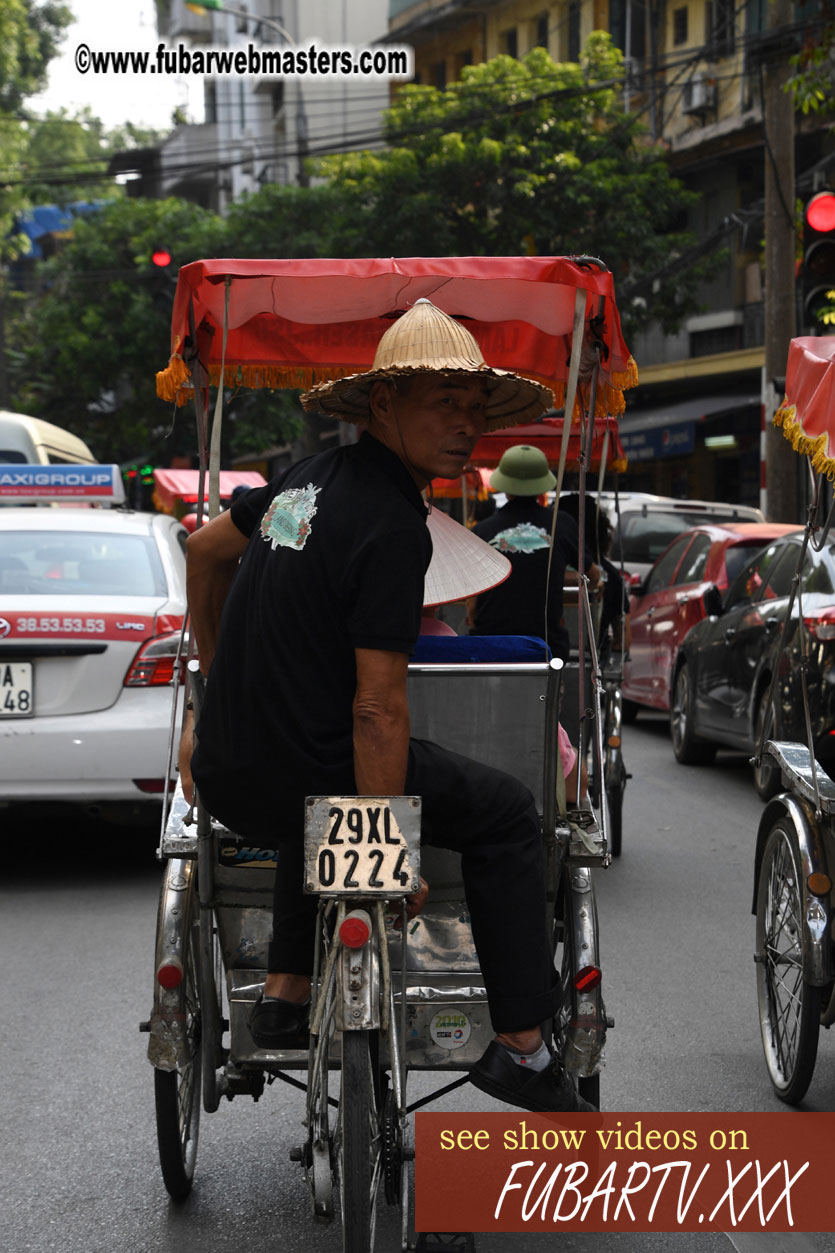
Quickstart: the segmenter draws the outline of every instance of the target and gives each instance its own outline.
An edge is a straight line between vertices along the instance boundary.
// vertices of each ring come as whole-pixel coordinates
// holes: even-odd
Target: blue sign
[[[685,422],[632,432],[621,430],[620,435],[622,445],[630,462],[637,462],[687,454],[693,451],[695,442],[695,422]]]
[[[60,501],[121,503],[125,500],[123,483],[118,465],[54,464],[50,465],[14,464],[0,464],[0,499],[8,503],[23,503]]]

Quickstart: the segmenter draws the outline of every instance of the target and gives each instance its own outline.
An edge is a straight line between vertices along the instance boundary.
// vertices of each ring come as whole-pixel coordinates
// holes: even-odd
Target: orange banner
[[[519,1110],[506,1113],[416,1113],[415,1206],[417,1231],[446,1232],[675,1231],[810,1232],[835,1230],[835,1114],[762,1113],[620,1114],[573,1115],[535,1114]]]

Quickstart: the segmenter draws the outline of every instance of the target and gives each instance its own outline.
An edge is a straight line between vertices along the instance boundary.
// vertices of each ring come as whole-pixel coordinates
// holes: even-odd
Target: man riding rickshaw
[[[461,852],[468,905],[496,1037],[471,1073],[471,1082],[499,1099],[534,1110],[590,1110],[543,1041],[539,1024],[554,1015],[559,986],[546,937],[543,851],[533,797],[516,779],[408,735],[407,666],[419,633],[424,577],[432,553],[420,491],[434,478],[459,476],[484,430],[531,420],[554,403],[549,389],[507,372],[488,368],[471,333],[426,300],[420,300],[383,335],[371,371],[314,387],[302,404],[365,427],[360,442],[302,461],[197,532],[188,542],[188,602],[202,671],[210,675],[191,768],[204,804],[232,830],[256,840],[277,824],[279,852],[268,979],[249,1023],[255,1042],[271,1048],[304,1031],[308,1014],[316,901],[303,893],[302,829],[305,797],[312,793],[422,796],[422,841]],[[499,932],[492,921],[500,912],[505,923]]]

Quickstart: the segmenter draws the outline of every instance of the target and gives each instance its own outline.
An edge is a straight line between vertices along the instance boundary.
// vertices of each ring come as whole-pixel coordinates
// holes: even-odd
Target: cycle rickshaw
[[[194,1172],[201,1107],[213,1113],[223,1096],[260,1096],[267,1081],[281,1080],[306,1091],[305,1122],[289,1152],[303,1166],[316,1219],[341,1221],[345,1251],[373,1249],[377,1193],[402,1209],[402,1248],[408,1244],[409,1114],[433,1097],[408,1104],[408,1073],[421,1070],[457,1073],[434,1096],[460,1085],[492,1036],[455,855],[426,849],[421,867],[431,886],[430,904],[406,928],[404,895],[415,888],[418,874],[419,798],[327,798],[309,801],[305,878],[320,898],[309,1049],[259,1049],[249,1034],[248,1017],[265,979],[276,850],[248,845],[198,806],[195,819],[178,786],[164,824],[159,854],[167,860],[160,900],[148,1055],[154,1068],[158,1139],[164,1183],[173,1198],[188,1194]],[[450,314],[466,319],[490,362],[546,381],[582,426],[595,412],[618,413],[636,372],[622,339],[610,273],[592,259],[529,258],[397,260],[203,261],[181,269],[173,313],[172,360],[157,382],[164,399],[195,403],[199,446],[214,513],[223,386],[298,386],[367,368],[387,322],[424,295]],[[556,774],[560,662],[548,662],[543,644],[520,660],[414,660],[409,676],[412,733],[516,773],[538,798],[547,857],[549,917],[555,964],[562,974],[563,1004],[552,1034],[565,1066],[588,1098],[596,1099],[608,1021],[603,1000],[591,865],[606,865],[605,818],[560,805]],[[391,830],[397,858],[358,891],[335,881],[322,836],[336,813],[341,821]],[[208,385],[219,388],[213,421],[208,421]],[[580,600],[588,616],[588,591],[581,582]]]
[[[782,658],[795,600],[802,654],[801,673],[807,744],[769,739],[782,700],[781,667],[775,664],[760,741],[754,761],[758,767],[764,756],[780,771],[784,790],[767,804],[758,828],[753,909],[756,915],[756,971],[760,1023],[766,1066],[777,1097],[790,1104],[800,1103],[809,1087],[815,1066],[820,1028],[835,1023],[835,785],[815,758],[805,662],[812,645],[802,619],[807,548],[822,548],[835,518],[835,503],[822,523],[824,478],[835,478],[835,338],[800,337],[791,342],[786,374],[786,395],[774,419],[797,451],[808,456],[812,487],[812,497],[778,653]]]
[[[621,637],[615,648],[606,648],[600,657],[582,647],[579,591],[576,583],[563,588],[563,601],[572,653],[563,675],[562,722],[574,744],[583,744],[587,753],[598,725],[602,755],[591,753],[590,782],[595,805],[606,804],[606,842],[613,857],[621,854],[623,799],[628,775],[622,752],[622,696],[623,658],[626,650],[621,618]],[[473,466],[494,469],[504,453],[515,444],[524,443],[541,449],[562,483],[562,471],[596,473],[598,498],[608,471],[615,476],[615,499],[617,503],[617,477],[626,469],[627,459],[620,440],[617,419],[609,414],[595,417],[585,429],[570,427],[566,454],[563,454],[563,417],[554,416],[513,428],[486,433],[479,439],[471,459]],[[599,639],[601,587],[590,592],[591,612],[589,638]],[[595,561],[600,564],[595,510],[595,518],[595,531],[584,540]],[[598,662],[601,691],[601,707],[598,721],[592,691]],[[583,679],[581,695],[581,660]]]

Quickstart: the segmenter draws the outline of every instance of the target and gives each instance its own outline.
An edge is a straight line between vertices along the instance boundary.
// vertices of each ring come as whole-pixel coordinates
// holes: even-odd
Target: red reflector
[[[354,911],[344,919],[340,926],[339,935],[342,942],[347,948],[362,948],[369,940],[371,928],[370,919],[365,911]]]
[[[182,964],[175,957],[160,965],[157,971],[157,979],[160,986],[167,990],[171,990],[179,986],[183,978],[183,971]]]
[[[600,984],[602,977],[602,973],[599,967],[593,966],[586,966],[577,971],[574,977],[575,988],[579,991],[587,991],[596,987]]]
[[[142,792],[152,794],[160,794],[164,792],[165,788],[165,779],[149,779],[136,779],[132,780],[135,786]],[[172,779],[172,789],[175,785],[175,781]]]

